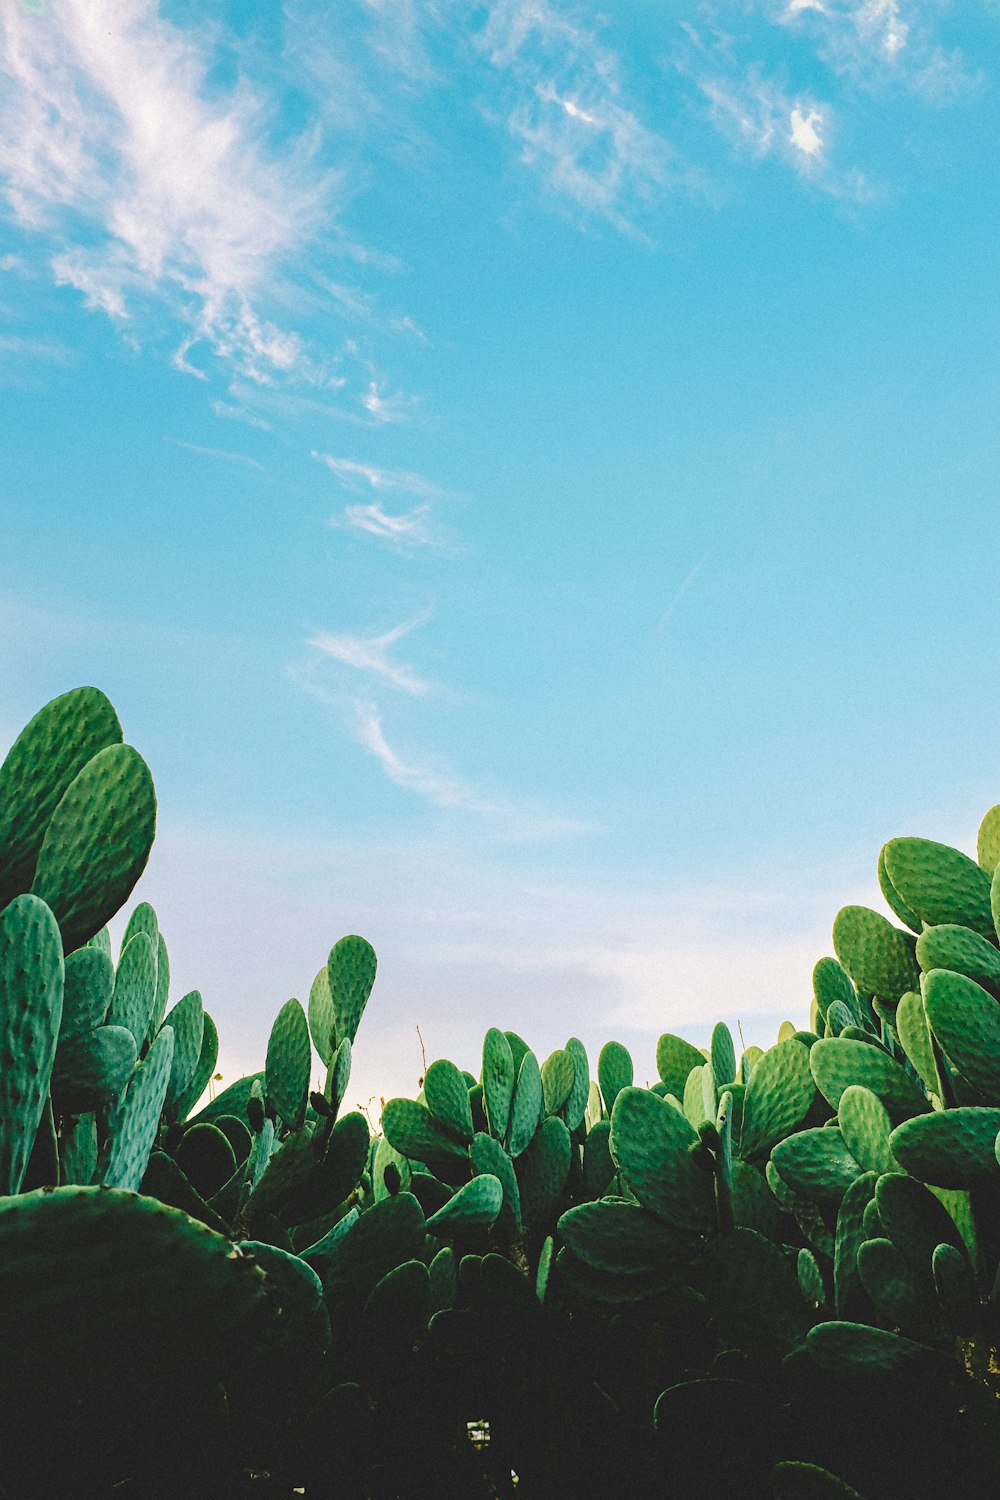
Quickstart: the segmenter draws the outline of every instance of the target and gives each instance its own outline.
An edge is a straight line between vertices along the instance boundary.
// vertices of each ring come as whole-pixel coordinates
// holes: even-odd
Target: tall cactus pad
[[[80,771],[64,793],[50,819],[35,869],[32,891],[49,904],[59,923],[66,953],[86,944],[123,905],[146,865],[155,833],[156,802],[152,779],[143,758],[130,746],[115,743],[97,753]]]
[[[138,1190],[146,1169],[156,1135],[169,1081],[174,1041],[172,1029],[164,1027],[158,1034],[144,1060],[136,1069],[125,1095],[112,1112],[109,1122],[109,1136],[98,1170],[102,1182],[108,1187]]]
[[[974,981],[960,974],[937,968],[926,976],[924,982],[924,1007],[931,1029],[950,1060],[962,1075],[989,1103],[1000,1103],[1000,1004]]]
[[[131,1031],[139,1048],[143,1046],[150,1028],[156,994],[156,950],[148,933],[139,929],[123,946],[115,978],[113,994],[108,1018],[109,1024],[125,1027]]]
[[[505,1034],[497,1028],[490,1028],[484,1039],[482,1072],[483,1102],[490,1133],[499,1140],[504,1140],[508,1129],[515,1082],[515,1072],[513,1052]]]
[[[206,1011],[203,1015],[203,1033],[199,1058],[190,1082],[185,1090],[174,1102],[173,1111],[178,1121],[184,1121],[207,1087],[214,1073],[218,1059],[219,1045],[218,1031],[211,1017]],[[232,1103],[232,1112],[245,1119],[245,1107],[251,1084],[247,1083],[244,1089],[240,1089],[238,1097],[234,1095],[227,1099],[229,1088],[214,1102],[216,1113],[226,1113]],[[243,1085],[244,1080],[238,1080],[238,1084]]]
[[[335,1049],[335,1020],[330,989],[328,969],[325,965],[316,975],[311,986],[307,1009],[308,1025],[313,1044],[324,1065],[329,1069]]]
[[[290,999],[280,1010],[272,1028],[267,1049],[265,1076],[266,1093],[283,1121],[293,1130],[300,1129],[304,1121],[308,1101],[311,1065],[311,1044],[306,1014],[298,1000]]]
[[[328,981],[337,1043],[345,1037],[354,1043],[358,1026],[374,983],[376,972],[376,957],[373,947],[362,937],[351,935],[338,940],[330,953],[327,966]]]
[[[472,1139],[474,1128],[468,1086],[462,1073],[453,1063],[445,1059],[439,1059],[429,1066],[424,1081],[424,1098],[428,1109],[438,1124],[460,1142],[467,1143]]]
[[[122,740],[122,727],[108,698],[96,688],[83,687],[61,695],[43,707],[19,735],[0,769],[0,909],[30,887],[48,822],[70,783],[97,752]]]
[[[64,964],[59,931],[50,908],[35,896],[19,895],[0,914],[0,1192],[15,1195],[20,1189],[49,1091],[63,1006]]]
[[[202,1053],[206,1021],[201,994],[196,990],[188,993],[170,1010],[165,1022],[174,1033],[174,1045],[166,1101],[167,1106],[174,1105],[182,1098],[194,1079]]]

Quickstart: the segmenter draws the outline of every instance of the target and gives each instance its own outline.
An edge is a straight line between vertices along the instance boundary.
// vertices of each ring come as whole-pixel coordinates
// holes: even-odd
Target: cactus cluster
[[[375,952],[361,936],[340,938],[308,989],[277,1011],[262,1068],[201,1105],[218,1059],[218,1034],[197,990],[171,1001],[167,945],[147,902],[133,908],[116,956],[107,929],[147,863],[156,822],[152,779],[101,692],[83,688],[50,702],[25,729],[0,769],[0,1389],[0,1495],[306,1496],[342,1500],[448,1497],[742,1496],[767,1500],[920,1498],[1000,1479],[1000,811],[985,815],[975,859],[928,839],[894,838],[878,856],[878,879],[893,919],[854,905],[836,915],[832,954],[816,963],[808,1025],[784,1023],[772,1047],[738,1049],[721,1022],[704,1050],[668,1032],[656,1046],[656,1082],[640,1087],[629,1051],[611,1039],[593,1063],[576,1037],[541,1061],[516,1032],[488,1029],[477,1076],[442,1058],[428,1066],[418,1096],[385,1101],[378,1131],[345,1106],[354,1043],[376,975]]]

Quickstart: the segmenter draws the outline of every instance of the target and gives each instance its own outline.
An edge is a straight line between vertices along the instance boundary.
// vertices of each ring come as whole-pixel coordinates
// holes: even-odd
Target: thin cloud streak
[[[330,470],[345,489],[355,492],[363,492],[369,489],[379,491],[399,491],[417,496],[436,497],[443,493],[438,487],[417,475],[406,471],[381,468],[369,463],[312,450],[311,456],[321,462]]]
[[[439,808],[463,812],[490,821],[500,837],[516,843],[549,841],[570,837],[593,831],[592,825],[576,820],[556,816],[507,800],[488,797],[473,786],[450,773],[433,769],[404,759],[387,741],[378,709],[369,702],[357,700],[354,705],[355,724],[358,740],[378,762],[388,779]]]
[[[369,674],[412,696],[423,697],[431,691],[431,684],[418,676],[408,667],[391,661],[388,655],[390,647],[431,618],[428,612],[376,636],[369,637],[320,631],[308,639],[307,644],[331,660],[357,671]]]

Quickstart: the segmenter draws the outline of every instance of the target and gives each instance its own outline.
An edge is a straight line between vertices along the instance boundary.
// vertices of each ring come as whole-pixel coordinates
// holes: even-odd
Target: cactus
[[[0,1186],[4,1194],[16,1194],[20,1190],[47,1099],[55,1057],[63,1003],[64,963],[59,931],[50,908],[35,895],[17,895],[0,914],[0,1174]]]

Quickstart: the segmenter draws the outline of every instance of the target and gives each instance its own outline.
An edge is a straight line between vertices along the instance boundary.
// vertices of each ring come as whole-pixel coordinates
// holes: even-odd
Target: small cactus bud
[[[402,1180],[398,1167],[391,1161],[385,1165],[383,1172],[383,1179],[386,1188],[390,1195],[395,1196],[400,1189]]]
[[[327,1118],[332,1114],[332,1110],[330,1102],[322,1092],[316,1091],[310,1093],[310,1102],[315,1112],[323,1118]]]
[[[260,1134],[264,1127],[265,1115],[263,1101],[258,1097],[251,1095],[247,1102],[246,1111],[249,1125],[254,1134]]]

